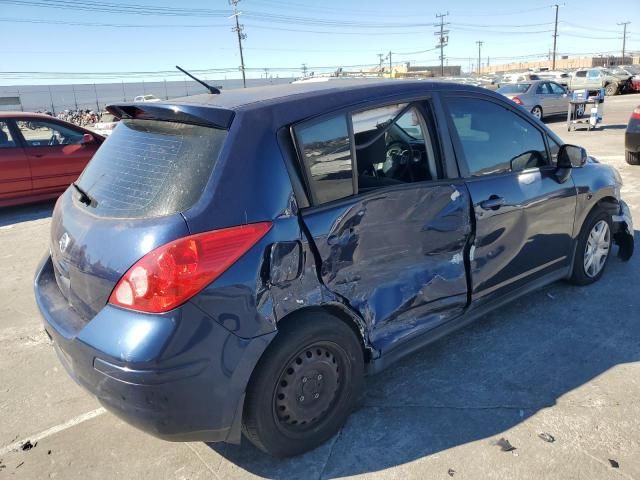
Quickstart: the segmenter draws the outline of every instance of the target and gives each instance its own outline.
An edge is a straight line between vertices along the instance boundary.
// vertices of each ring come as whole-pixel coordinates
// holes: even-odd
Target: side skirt
[[[481,317],[521,296],[561,279],[567,278],[571,270],[567,267],[550,272],[531,282],[501,297],[475,308],[471,307],[466,312],[444,324],[409,338],[398,344],[386,352],[382,352],[380,357],[371,361],[368,365],[367,374],[370,375],[379,373],[397,361],[451,333],[471,323]]]

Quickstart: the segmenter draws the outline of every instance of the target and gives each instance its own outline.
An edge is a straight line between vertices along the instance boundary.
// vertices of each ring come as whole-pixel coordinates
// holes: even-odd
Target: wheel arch
[[[325,313],[335,317],[345,323],[354,333],[358,339],[363,351],[364,358],[366,363],[379,356],[377,351],[370,345],[366,331],[364,321],[355,313],[346,306],[336,302],[331,302],[322,304],[303,307],[288,313],[278,320],[277,326],[278,330],[285,328],[292,328],[298,318],[309,312],[316,312]]]

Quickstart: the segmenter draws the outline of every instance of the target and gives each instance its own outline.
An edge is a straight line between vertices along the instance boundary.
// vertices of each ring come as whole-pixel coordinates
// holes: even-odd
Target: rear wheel
[[[317,447],[334,435],[345,422],[361,394],[363,383],[364,358],[360,342],[353,330],[341,320],[323,312],[309,312],[285,325],[272,343],[254,371],[247,392],[243,422],[243,433],[254,445],[265,452],[278,457],[297,455]]]
[[[542,108],[539,106],[535,106],[531,111],[531,112],[536,118],[541,119],[542,119],[543,115]]]
[[[625,158],[627,163],[631,165],[639,165],[640,163],[640,152],[634,152],[626,151],[626,153]]]
[[[574,261],[573,271],[570,281],[577,285],[587,285],[595,282],[600,279],[603,273],[611,251],[612,241],[611,216],[605,211],[597,206],[589,215],[584,223],[578,239],[576,254]]]

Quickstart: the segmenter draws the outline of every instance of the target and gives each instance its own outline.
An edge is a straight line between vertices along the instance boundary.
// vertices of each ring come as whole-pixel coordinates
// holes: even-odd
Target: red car
[[[72,124],[41,114],[18,112],[0,112],[0,207],[15,205],[56,198],[78,177],[103,141],[104,137]]]

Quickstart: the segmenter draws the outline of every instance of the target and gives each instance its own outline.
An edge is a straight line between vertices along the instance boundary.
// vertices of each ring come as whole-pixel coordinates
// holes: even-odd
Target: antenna
[[[202,85],[212,94],[219,94],[222,92],[217,88],[213,86],[212,86],[197,78],[185,70],[180,67],[176,65],[176,69],[177,69],[195,81]]]

